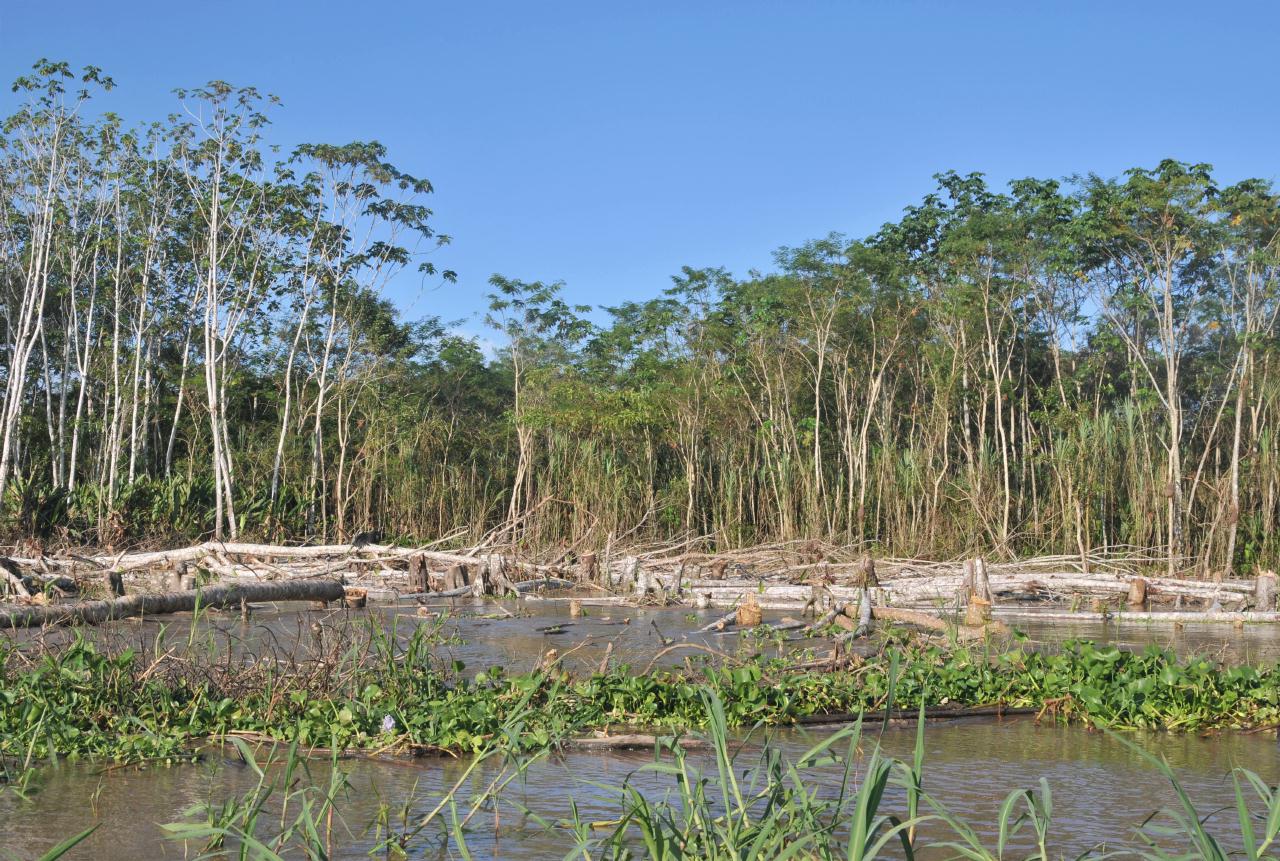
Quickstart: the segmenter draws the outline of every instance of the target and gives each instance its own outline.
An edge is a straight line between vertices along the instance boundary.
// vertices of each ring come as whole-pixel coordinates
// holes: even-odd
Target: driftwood
[[[95,624],[122,618],[167,614],[189,611],[199,608],[240,608],[242,604],[261,602],[290,601],[328,602],[343,599],[344,589],[341,583],[332,579],[314,579],[261,583],[238,583],[192,590],[147,595],[141,594],[107,600],[80,602],[62,605],[0,607],[0,628],[37,627],[70,623]]]

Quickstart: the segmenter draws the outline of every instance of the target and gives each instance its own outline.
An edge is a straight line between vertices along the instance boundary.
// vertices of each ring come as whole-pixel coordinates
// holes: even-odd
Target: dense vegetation
[[[845,669],[814,673],[775,658],[635,675],[625,667],[578,677],[557,667],[523,674],[442,666],[432,654],[434,632],[421,626],[404,642],[376,629],[367,649],[282,664],[273,658],[250,664],[228,656],[173,658],[174,650],[157,643],[155,655],[106,651],[82,640],[34,659],[9,651],[0,678],[0,761],[37,762],[52,756],[87,755],[125,759],[180,758],[231,732],[318,748],[408,749],[477,753],[496,741],[517,750],[543,748],[557,740],[604,728],[661,727],[677,730],[704,726],[704,696],[720,699],[729,726],[785,725],[805,716],[873,712],[886,707],[892,681],[894,702],[902,706],[998,706],[1042,709],[1049,719],[1075,720],[1121,728],[1194,729],[1273,726],[1280,722],[1280,667],[1221,667],[1200,657],[1182,658],[1153,647],[1141,654],[1073,642],[1054,654],[1017,649],[988,655],[983,648],[954,651],[935,646],[895,646]]]
[[[378,143],[277,147],[268,139],[271,99],[221,83],[178,93],[183,111],[136,128],[95,108],[110,79],[42,61],[16,88],[25,99],[0,136],[0,480],[9,533],[111,543],[208,535],[340,539],[369,526],[407,537],[480,532],[508,523],[511,537],[536,545],[609,532],[633,540],[694,533],[724,544],[809,537],[873,542],[891,553],[941,555],[976,548],[1016,554],[1133,544],[1210,573],[1275,563],[1280,517],[1277,338],[1280,200],[1266,180],[1221,184],[1207,165],[1167,161],[1114,178],[1024,179],[994,190],[978,175],[940,174],[937,189],[869,238],[828,237],[777,252],[775,271],[737,278],[722,270],[684,270],[661,296],[595,312],[565,303],[559,286],[494,276],[489,318],[500,340],[494,355],[435,320],[403,321],[384,290],[417,277],[441,280],[426,254],[443,240],[425,203],[430,183],[391,165]]]

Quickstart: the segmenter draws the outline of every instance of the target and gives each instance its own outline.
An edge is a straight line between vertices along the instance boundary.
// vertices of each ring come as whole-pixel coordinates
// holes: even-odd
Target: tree
[[[1081,221],[1081,241],[1095,273],[1095,295],[1104,315],[1127,347],[1134,364],[1159,399],[1166,417],[1167,568],[1172,576],[1184,547],[1184,481],[1182,462],[1184,411],[1181,371],[1210,282],[1208,277],[1216,227],[1210,216],[1217,193],[1209,165],[1164,160],[1154,170],[1132,169],[1123,182],[1090,177],[1081,191],[1086,212]]]

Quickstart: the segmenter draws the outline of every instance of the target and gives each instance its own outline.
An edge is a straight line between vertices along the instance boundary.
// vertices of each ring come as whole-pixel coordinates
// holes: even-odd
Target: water
[[[711,651],[735,653],[747,641],[737,632],[684,636],[724,615],[723,608],[699,611],[684,607],[587,606],[584,618],[570,619],[564,601],[478,602],[457,600],[436,602],[425,609],[432,614],[444,613],[441,635],[447,640],[435,650],[443,662],[460,661],[472,671],[500,665],[510,673],[533,669],[548,650],[555,649],[566,667],[579,672],[598,667],[612,642],[611,660],[628,664],[636,671],[644,670],[669,640],[680,639],[697,647],[672,650],[657,659],[656,666],[669,666]],[[259,608],[246,620],[232,611],[205,613],[198,622],[193,636],[189,613],[160,619],[131,619],[92,628],[0,632],[7,640],[30,645],[36,638],[55,646],[81,634],[112,648],[129,646],[146,653],[154,650],[162,629],[166,646],[251,656],[302,657],[315,654],[353,631],[349,623],[373,616],[403,639],[422,624],[436,625],[436,617],[417,616],[413,605],[376,605],[361,611],[311,609],[303,604]],[[1112,621],[1041,621],[1023,618],[1009,624],[1027,636],[1029,647],[1053,649],[1067,639],[1083,639],[1138,650],[1152,643],[1182,654],[1204,654],[1226,663],[1270,663],[1280,660],[1280,624],[1250,624],[1238,629],[1222,624],[1116,623]],[[790,643],[786,648],[826,648],[821,640]],[[784,612],[765,612],[766,624],[786,617]]]
[[[690,634],[725,614],[723,610],[699,611],[678,607],[587,606],[584,617],[571,620],[565,602],[534,601],[477,603],[457,601],[432,605],[428,610],[444,616],[418,617],[413,606],[375,606],[366,611],[317,610],[295,604],[257,610],[245,621],[238,612],[205,613],[193,628],[190,614],[157,619],[130,619],[92,628],[4,632],[9,639],[33,650],[37,638],[49,646],[61,645],[79,634],[112,649],[129,647],[148,655],[157,652],[157,638],[164,634],[162,651],[172,648],[259,658],[311,658],[337,644],[346,644],[367,629],[350,623],[377,617],[383,628],[403,641],[421,625],[438,626],[441,643],[433,650],[444,664],[460,661],[471,671],[500,665],[509,673],[533,670],[549,650],[555,649],[565,667],[578,672],[599,667],[608,649],[612,664],[625,663],[642,672],[657,657],[656,666],[678,665],[684,657],[736,651],[744,639],[737,633]],[[668,642],[679,638],[687,645],[658,657]],[[813,643],[797,643],[787,648],[808,647]],[[766,621],[782,618],[776,613]]]
[[[925,789],[961,818],[988,833],[1006,793],[1046,777],[1054,793],[1054,853],[1075,854],[1104,841],[1130,837],[1134,826],[1175,800],[1169,785],[1150,764],[1106,734],[1019,719],[931,724],[926,733]],[[257,782],[251,769],[222,755],[203,763],[166,767],[119,767],[74,763],[45,769],[31,798],[0,791],[0,857],[33,858],[60,840],[98,821],[100,830],[67,857],[85,859],[183,858],[183,846],[166,839],[161,824],[180,820],[192,805],[240,796]],[[697,649],[662,653],[668,640],[708,623],[723,612],[670,608],[588,607],[586,618],[570,620],[564,603],[526,602],[504,605],[518,614],[509,617],[493,603],[458,602],[440,630],[446,641],[436,648],[442,662],[461,661],[473,672],[497,664],[514,673],[532,668],[549,649],[555,649],[572,670],[594,669],[607,654],[641,672],[649,663],[670,664],[704,652]],[[495,831],[492,811],[479,814],[467,843],[475,858],[528,859],[564,857],[572,842],[564,831],[521,826],[520,807],[554,818],[568,815],[571,796],[585,820],[607,820],[618,814],[611,794],[597,784],[617,786],[628,779],[652,796],[674,790],[671,779],[643,771],[652,753],[573,751],[542,760],[508,788]],[[377,840],[368,830],[382,804],[409,805],[411,821],[422,817],[463,773],[465,761],[441,758],[399,762],[350,760],[339,763],[351,783],[333,830],[335,858],[365,858]],[[316,654],[350,631],[348,611],[320,611],[297,606],[258,610],[247,621],[232,613],[208,615],[192,633],[189,619],[169,619],[165,642],[248,656]],[[1034,647],[1053,648],[1066,638],[1086,638],[1136,649],[1152,642],[1184,652],[1210,653],[1229,661],[1268,661],[1280,658],[1280,633],[1271,626],[1185,626],[1038,623],[1020,622]],[[1273,782],[1280,778],[1280,758],[1274,733],[1216,735],[1150,734],[1134,738],[1168,759],[1203,812],[1233,805],[1229,769],[1243,764]],[[108,645],[153,649],[161,623],[134,620],[85,631]],[[401,637],[426,621],[409,608],[383,607],[370,609]],[[915,730],[890,726],[883,740],[888,753],[909,759]],[[691,636],[686,642],[726,653],[748,644],[736,635]],[[775,739],[793,757],[825,730],[779,732]],[[498,774],[496,765],[474,772],[463,796],[483,790]],[[837,786],[838,770],[812,771],[811,778],[829,792]],[[745,766],[757,749],[758,737],[741,740]],[[326,783],[330,764],[312,763],[314,782]],[[63,629],[40,635],[57,642],[74,635]],[[30,648],[35,634],[19,632],[10,635]],[[889,807],[902,808],[900,793],[889,798]],[[939,836],[935,825],[925,835]]]
[[[1006,793],[1045,777],[1054,791],[1054,853],[1075,854],[1101,842],[1131,835],[1133,827],[1155,811],[1175,802],[1171,789],[1152,766],[1111,737],[1077,727],[1041,726],[1025,719],[990,722],[963,721],[931,726],[926,733],[925,789],[956,814],[988,834]],[[252,771],[243,765],[222,761],[162,768],[101,768],[68,764],[47,771],[37,794],[27,802],[10,793],[0,794],[0,817],[4,850],[19,858],[33,858],[63,837],[101,821],[100,830],[68,857],[106,861],[183,857],[183,846],[166,839],[160,824],[180,819],[191,805],[244,793],[256,783]],[[569,752],[534,765],[523,780],[510,784],[495,837],[493,812],[480,813],[467,845],[476,858],[533,859],[563,857],[570,844],[566,833],[521,826],[517,806],[526,806],[543,815],[566,816],[571,794],[585,820],[606,820],[618,812],[598,783],[618,785],[629,778],[654,795],[673,789],[671,778],[641,772],[652,754]],[[396,805],[411,799],[411,818],[421,818],[433,805],[433,796],[459,778],[464,764],[447,758],[396,763],[351,761],[341,763],[352,785],[333,830],[336,858],[364,858],[376,841],[364,828],[374,820],[380,799]],[[1137,739],[1168,759],[1201,809],[1206,812],[1232,804],[1231,784],[1224,778],[1233,766],[1245,764],[1272,782],[1280,776],[1275,735],[1228,734],[1211,736],[1152,734]],[[883,737],[887,752],[909,759],[915,730],[891,726]],[[779,733],[780,746],[794,757],[818,734]],[[812,780],[832,790],[840,776],[836,769],[809,771]],[[479,792],[494,778],[496,767],[475,773],[468,788]],[[313,778],[326,782],[329,763],[314,763]],[[741,762],[751,763],[753,746],[748,742]],[[890,808],[902,809],[900,792],[889,800]],[[936,839],[942,832],[935,825],[923,833]]]

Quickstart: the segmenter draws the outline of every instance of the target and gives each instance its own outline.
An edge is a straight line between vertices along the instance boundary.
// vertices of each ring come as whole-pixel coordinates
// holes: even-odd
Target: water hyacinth
[[[896,672],[896,701],[904,708],[1001,707],[1040,711],[1042,718],[1128,728],[1195,730],[1264,727],[1280,724],[1280,666],[1224,667],[1201,657],[1184,658],[1154,647],[1138,653],[1084,643],[1065,643],[1057,654],[1016,649],[1005,652],[895,643],[851,669],[814,673],[783,660],[758,658],[736,665],[705,664],[635,675],[622,666],[602,672],[572,674],[558,667],[508,675],[499,666],[487,669],[483,682],[466,679],[462,666],[446,667],[436,658],[433,632],[419,628],[403,642],[381,630],[370,630],[367,651],[324,662],[323,673],[302,660],[299,672],[221,666],[214,657],[165,664],[165,673],[149,672],[151,662],[128,650],[115,654],[82,639],[34,658],[0,649],[0,756],[23,760],[54,755],[106,756],[120,761],[191,757],[208,739],[246,732],[264,740],[340,749],[385,747],[389,733],[405,745],[472,753],[496,738],[512,749],[539,749],[550,741],[619,725],[686,730],[701,728],[707,718],[700,696],[716,695],[731,727],[792,724],[810,717],[883,710],[890,677]]]

